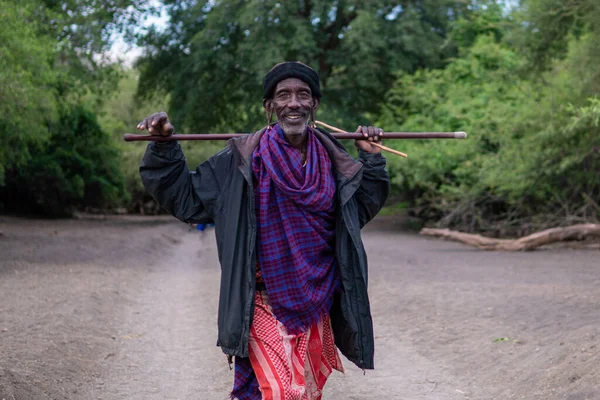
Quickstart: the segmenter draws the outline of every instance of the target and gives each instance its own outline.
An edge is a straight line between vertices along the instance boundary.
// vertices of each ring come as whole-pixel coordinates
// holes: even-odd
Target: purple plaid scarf
[[[256,204],[258,233],[258,265],[261,269],[273,311],[277,319],[292,333],[302,332],[328,312],[332,303],[333,295],[339,284],[335,262],[335,251],[333,246],[335,230],[335,199],[336,187],[328,153],[309,127],[306,149],[306,165],[303,166],[302,153],[288,143],[281,128],[276,124],[265,131],[252,157],[252,168],[258,184],[256,188],[257,200]],[[233,398],[252,400],[261,398],[257,383],[249,359],[236,357]]]
[[[336,187],[331,168],[331,162],[325,149],[309,127],[306,148],[307,163],[303,166],[302,153],[288,143],[279,125],[275,125],[264,133],[252,159],[252,167],[258,182],[257,188],[258,264],[261,269],[274,314],[290,333],[296,334],[305,330],[313,323],[317,323],[323,314],[328,313],[336,286],[335,255],[333,245],[335,226],[334,208]]]

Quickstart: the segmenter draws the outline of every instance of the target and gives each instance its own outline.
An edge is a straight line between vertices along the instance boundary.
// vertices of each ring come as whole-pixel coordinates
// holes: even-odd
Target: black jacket
[[[266,128],[253,134],[230,140],[226,148],[198,166],[195,171],[189,171],[182,151],[178,143],[149,144],[140,167],[141,176],[145,187],[161,206],[182,221],[192,223],[206,223],[214,221],[219,260],[221,264],[221,278],[218,317],[218,344],[227,355],[248,357],[248,336],[254,310],[256,254],[256,224],[255,201],[251,165],[251,156]],[[336,225],[336,256],[342,280],[342,291],[335,299],[330,313],[336,344],[345,356],[360,368],[373,369],[374,337],[367,288],[368,275],[367,258],[360,235],[360,229],[375,216],[385,202],[389,192],[389,179],[385,167],[385,159],[382,155],[360,152],[358,161],[353,159],[336,139],[326,132],[317,130],[316,134],[327,150],[332,161],[337,186]]]

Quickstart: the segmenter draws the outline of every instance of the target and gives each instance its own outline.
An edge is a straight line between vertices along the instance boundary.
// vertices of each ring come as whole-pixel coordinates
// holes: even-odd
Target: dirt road
[[[219,271],[213,233],[195,231],[169,217],[154,218],[116,217],[101,221],[43,221],[0,217],[0,400],[92,399],[105,400],[127,399],[140,400],[176,399],[227,400],[234,376],[216,343],[216,320]],[[396,230],[386,220],[376,220],[363,231],[370,262],[369,284],[376,337],[376,370],[364,373],[343,359],[347,374],[333,374],[326,387],[324,400],[398,400],[528,399],[600,400],[600,250],[543,250],[530,253],[489,253]]]

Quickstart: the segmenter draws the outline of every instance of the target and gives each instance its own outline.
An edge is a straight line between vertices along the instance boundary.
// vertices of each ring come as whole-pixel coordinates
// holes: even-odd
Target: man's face
[[[318,107],[318,99],[313,97],[309,85],[301,80],[296,78],[289,78],[279,82],[276,87],[274,93],[273,98],[265,100],[264,106],[269,110],[274,110],[279,124],[288,138],[293,140],[301,137],[305,134],[311,114],[311,109]]]

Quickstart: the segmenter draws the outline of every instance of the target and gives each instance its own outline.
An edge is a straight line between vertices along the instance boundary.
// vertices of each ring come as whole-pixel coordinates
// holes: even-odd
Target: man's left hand
[[[383,130],[379,128],[370,126],[368,127],[359,126],[356,132],[361,132],[365,138],[360,140],[355,140],[355,145],[359,150],[370,153],[381,153],[381,148],[373,145],[372,143],[377,143],[381,144],[381,140],[383,135]]]

